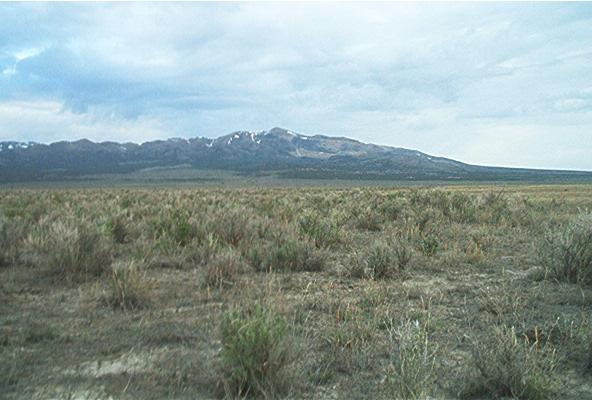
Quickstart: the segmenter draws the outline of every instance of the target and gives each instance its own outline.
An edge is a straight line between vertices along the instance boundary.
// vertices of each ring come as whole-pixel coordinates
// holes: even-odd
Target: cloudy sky
[[[139,142],[168,137],[218,136],[235,130],[268,129],[278,125],[301,133],[346,136],[369,142],[410,148],[479,164],[592,170],[592,3],[457,3],[342,4],[234,3],[130,3],[88,4],[0,3],[0,140],[48,142],[83,138]]]

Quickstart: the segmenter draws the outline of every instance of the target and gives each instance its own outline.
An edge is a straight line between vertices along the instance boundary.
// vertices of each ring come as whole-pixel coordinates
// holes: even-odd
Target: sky
[[[0,140],[49,142],[86,138],[96,141],[142,142],[173,137],[215,137],[238,130],[261,130],[278,126],[309,135],[346,136],[366,142],[408,148],[476,164],[544,168],[592,170],[592,3],[0,3]]]

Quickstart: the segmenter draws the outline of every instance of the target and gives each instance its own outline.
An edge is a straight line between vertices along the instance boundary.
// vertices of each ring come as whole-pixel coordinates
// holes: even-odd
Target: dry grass
[[[52,221],[47,219],[35,227],[24,243],[24,245],[35,265],[62,279],[72,282],[80,281],[92,277],[100,276],[109,270],[113,256],[112,248],[99,229],[88,221],[63,220]]]
[[[436,377],[435,365],[436,361],[436,349],[429,336],[428,327],[429,322],[421,323],[417,320],[413,321],[407,320],[396,326],[388,326],[389,338],[393,344],[392,352],[389,357],[389,363],[386,369],[385,383],[390,397],[398,399],[424,399],[431,395]]]
[[[210,260],[204,269],[204,283],[206,287],[213,288],[222,288],[232,286],[239,275],[249,271],[249,268],[243,260],[239,253],[231,248],[230,248],[218,254]]]
[[[51,398],[104,398],[181,399],[223,397],[310,398],[422,398],[495,397],[580,399],[592,396],[588,380],[592,338],[592,290],[588,281],[588,219],[580,211],[592,208],[592,186],[517,186],[495,187],[305,189],[301,188],[203,189],[7,190],[0,192],[0,391],[6,399]]]
[[[521,337],[517,334],[515,328],[503,326],[495,328],[490,336],[473,340],[472,347],[472,364],[467,374],[463,397],[470,397],[489,395],[499,399],[505,397],[529,400],[539,400],[555,398],[553,391],[553,374],[557,366],[557,354],[546,341],[542,342],[537,334],[532,340],[528,336]]]
[[[147,307],[150,303],[150,282],[146,279],[145,275],[136,262],[119,262],[112,265],[109,275],[109,285],[107,290],[103,295],[101,300],[112,307],[123,310],[129,310]]]

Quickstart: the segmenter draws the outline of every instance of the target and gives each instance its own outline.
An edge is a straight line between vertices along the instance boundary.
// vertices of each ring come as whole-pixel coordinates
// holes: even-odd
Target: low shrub
[[[435,228],[442,225],[446,219],[440,210],[432,207],[424,208],[416,210],[415,221],[417,228],[418,234],[428,238],[435,229]]]
[[[350,263],[347,272],[349,276],[356,278],[383,279],[391,277],[403,271],[403,270],[410,260],[410,253],[408,247],[400,244],[393,246],[383,242],[379,242],[374,244],[367,250],[361,253],[354,253],[350,259]]]
[[[436,378],[435,365],[436,346],[430,341],[426,326],[418,321],[406,320],[399,326],[392,326],[389,330],[389,336],[394,348],[389,357],[389,362],[387,366],[385,383],[387,392],[395,399],[424,399],[429,397]]]
[[[380,231],[382,228],[382,222],[383,222],[381,214],[374,210],[369,208],[366,208],[357,214],[355,218],[355,225],[357,229],[371,231]]]
[[[299,221],[299,225],[301,233],[307,235],[314,243],[316,247],[325,248],[333,247],[341,242],[341,231],[338,225],[328,218],[323,218],[319,215],[310,213],[302,217]]]
[[[393,245],[393,249],[396,259],[399,271],[405,270],[409,264],[413,256],[412,248],[404,241],[400,241]]]
[[[186,269],[192,267],[201,262],[200,251],[200,247],[194,242],[188,245],[182,245],[168,237],[162,237],[154,242],[146,241],[138,243],[138,251],[142,253],[137,253],[136,257],[142,257],[143,254],[148,254],[150,258],[149,265],[152,268],[177,269]]]
[[[216,256],[222,249],[222,245],[217,238],[217,237],[212,234],[208,234],[199,244],[195,250],[193,255],[197,262],[202,264],[206,264]]]
[[[363,255],[355,252],[349,257],[349,263],[346,265],[344,273],[347,277],[354,278],[360,279],[369,277],[366,263]]]
[[[298,240],[290,236],[275,241],[253,246],[246,251],[246,257],[254,268],[260,271],[289,272],[297,272],[306,271],[317,272],[324,269],[326,262],[325,252],[316,249],[314,245],[305,241]]]
[[[382,279],[390,276],[394,270],[398,265],[395,255],[390,246],[380,243],[371,247],[367,255],[365,260],[369,277],[372,279]]]
[[[395,192],[388,195],[386,200],[382,202],[379,208],[380,211],[388,220],[393,221],[397,220],[405,211],[408,206],[407,199],[403,198],[400,193]]]
[[[320,360],[321,364],[317,370],[317,376],[313,379],[327,382],[334,373],[351,373],[356,370],[365,370],[371,362],[370,354],[374,331],[373,327],[361,313],[359,309],[349,304],[337,304],[332,311],[333,322],[325,328],[321,334],[326,347]]]
[[[108,271],[112,261],[113,255],[112,247],[99,228],[90,221],[81,220],[75,223],[71,221],[58,221],[50,223],[42,223],[27,239],[27,246],[32,254],[32,260],[34,264],[47,270],[51,273],[59,276],[68,281],[79,281],[94,276],[98,276]]]
[[[423,236],[420,240],[419,245],[421,252],[425,255],[429,257],[434,256],[438,250],[440,246],[440,240],[435,236],[430,234],[430,235]]]
[[[228,248],[215,256],[208,262],[204,270],[204,283],[206,287],[215,288],[220,288],[232,286],[237,276],[242,273],[247,269],[247,266],[241,257],[239,253],[232,249]]]
[[[4,215],[0,213],[0,267],[6,266],[8,264],[7,260],[7,256],[8,238],[6,230],[6,223]]]
[[[478,241],[472,240],[471,239],[465,249],[465,252],[467,260],[470,264],[476,264],[480,263],[485,259],[485,255],[482,247]]]
[[[254,231],[250,228],[254,228],[250,223],[250,219],[254,217],[254,213],[250,210],[242,208],[237,208],[235,209],[224,209],[218,212],[214,217],[209,219],[208,224],[208,230],[214,234],[221,242],[233,246],[238,246],[240,242],[253,237]]]
[[[222,315],[221,328],[221,380],[227,397],[260,397],[273,398],[285,393],[289,388],[288,367],[293,360],[293,355],[288,343],[288,326],[284,318],[267,309],[263,308],[259,303],[251,310],[239,309],[227,311]]]
[[[24,344],[33,344],[45,342],[51,342],[60,339],[60,335],[58,331],[50,325],[43,323],[32,321],[26,328],[22,333],[22,340]]]
[[[501,224],[504,221],[511,219],[512,214],[508,197],[504,191],[500,190],[501,191],[493,191],[484,195],[482,201],[482,207],[485,211],[485,215],[487,216],[486,222],[495,225]]]
[[[552,398],[552,376],[557,364],[557,358],[554,350],[545,343],[530,340],[526,337],[519,337],[513,327],[509,328],[505,327],[495,327],[492,335],[484,340],[475,340],[472,344],[472,363],[463,379],[465,383],[461,395],[465,398],[492,396],[496,398],[507,397],[528,400],[539,400]]]
[[[104,294],[103,299],[110,306],[123,310],[142,308],[148,305],[149,301],[149,284],[144,275],[139,270],[137,266],[134,262],[120,262],[112,265],[109,277],[109,285],[108,292]]]
[[[128,239],[128,228],[125,219],[124,215],[116,215],[109,218],[105,224],[105,228],[109,235],[115,243],[122,244],[126,243]]]
[[[0,268],[14,265],[19,258],[23,241],[25,237],[28,226],[22,219],[14,217],[10,218],[6,217],[0,210]]]
[[[6,266],[10,265],[10,260],[9,249],[11,245],[10,240],[6,218],[3,214],[0,213],[0,268]]]
[[[478,199],[473,195],[457,192],[450,195],[450,212],[447,216],[451,222],[468,223],[473,223],[477,222],[478,216]]]
[[[545,269],[548,277],[561,281],[584,284],[588,285],[592,284],[592,213],[585,213],[578,216],[574,219],[563,229],[556,229],[547,233],[539,247],[539,258],[541,263]]]
[[[188,214],[177,210],[174,214],[170,216],[170,219],[162,221],[161,230],[162,228],[162,235],[171,239],[175,242],[182,246],[186,245],[195,237],[196,233],[194,227],[191,225]]]

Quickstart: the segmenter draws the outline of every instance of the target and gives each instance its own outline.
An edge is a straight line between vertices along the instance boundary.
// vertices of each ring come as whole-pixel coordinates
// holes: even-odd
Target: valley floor
[[[356,398],[464,398],[591,399],[592,287],[586,277],[571,282],[555,270],[559,236],[578,224],[592,232],[592,185],[519,186],[457,186],[433,188],[234,188],[10,190],[0,191],[0,399],[177,399],[254,397],[327,399]]]

